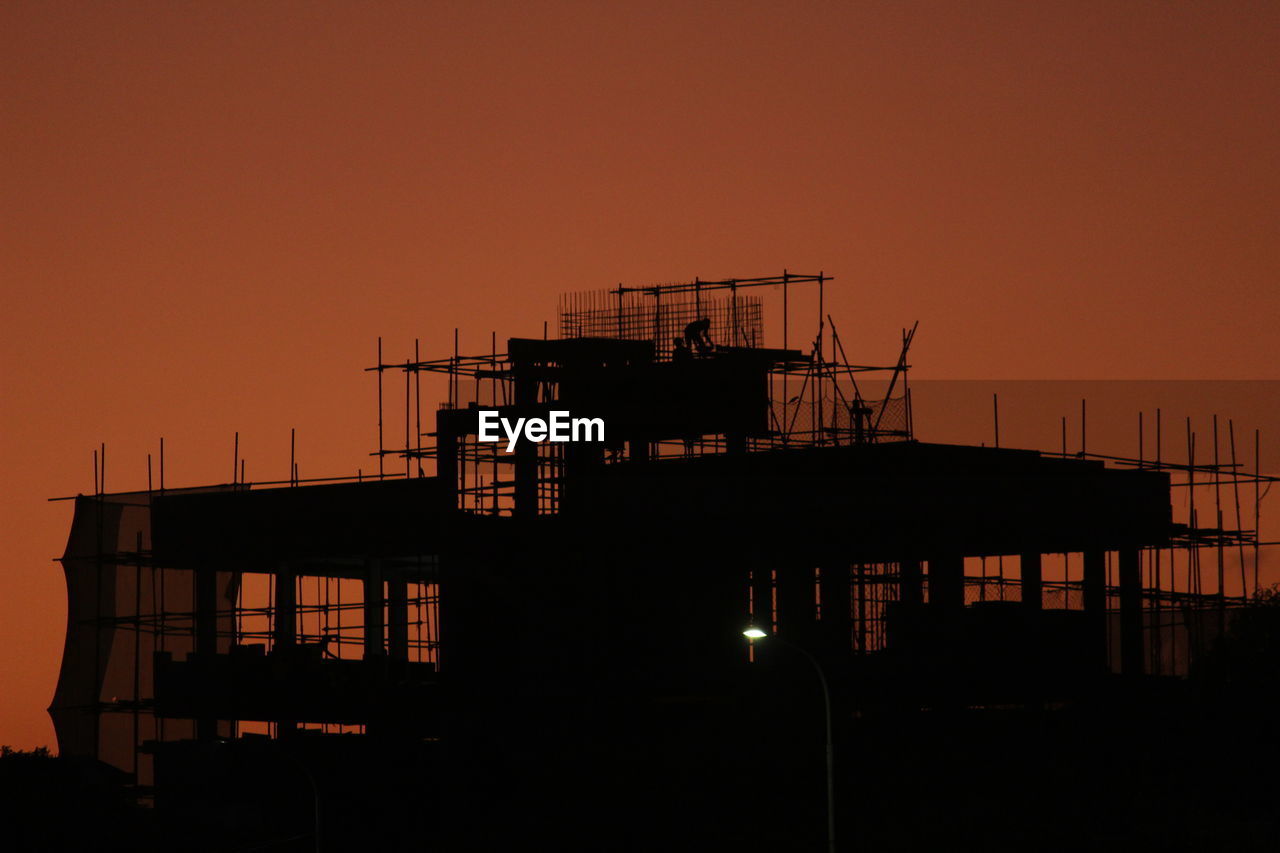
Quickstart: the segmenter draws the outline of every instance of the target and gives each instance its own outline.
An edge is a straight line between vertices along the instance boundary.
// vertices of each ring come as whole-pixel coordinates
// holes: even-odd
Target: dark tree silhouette
[[[53,756],[46,746],[25,752],[4,745],[0,750],[0,823],[3,827],[0,845],[9,851],[46,851],[67,850],[90,851],[143,851],[155,849],[149,811],[138,806],[131,791],[126,787],[127,775],[99,761]]]

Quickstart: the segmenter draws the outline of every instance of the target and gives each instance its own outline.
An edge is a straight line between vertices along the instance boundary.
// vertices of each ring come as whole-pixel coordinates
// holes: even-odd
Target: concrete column
[[[215,566],[208,564],[201,564],[195,570],[195,650],[201,660],[203,666],[212,667],[214,663],[212,659],[217,652],[217,572]],[[203,741],[215,740],[218,736],[216,716],[203,715],[196,720],[196,738]]]
[[[828,564],[819,570],[821,627],[824,637],[824,643],[830,643],[836,652],[845,654],[849,651],[852,638],[851,593],[850,571],[848,565],[840,564]]]
[[[932,557],[928,562],[929,599],[931,608],[960,609],[964,607],[964,556],[945,555]]]
[[[582,478],[603,464],[604,458],[604,445],[595,443],[571,443],[563,445],[563,468],[559,491],[559,508],[561,512],[569,511],[583,500],[578,489]],[[517,456],[521,447],[527,447],[536,452],[536,445],[529,442],[523,442],[517,446]],[[536,464],[532,470],[531,481],[536,484]]]
[[[1020,554],[1021,592],[1023,605],[1027,610],[1040,611],[1043,606],[1042,554],[1036,552]]]
[[[923,602],[923,577],[920,560],[903,560],[900,564],[900,582],[899,599],[904,607],[914,608],[920,606]]]
[[[814,568],[806,566],[785,565],[778,568],[776,575],[776,593],[777,611],[775,615],[778,632],[786,638],[801,642],[810,636],[814,628],[816,612],[816,590]]]
[[[408,661],[408,622],[407,583],[402,577],[394,576],[387,580],[387,641],[389,657],[394,660]]]
[[[515,446],[513,467],[514,481],[514,499],[513,514],[517,517],[527,518],[536,516],[538,512],[538,467],[537,444],[527,441],[520,441]],[[526,417],[537,404],[538,384],[523,370],[518,369],[514,383],[514,402],[519,416]],[[568,449],[574,445],[564,445]],[[569,467],[566,459],[566,469]]]
[[[1142,589],[1140,551],[1136,548],[1124,548],[1119,553],[1119,570],[1121,637],[1121,659],[1122,673],[1127,676],[1141,676],[1144,672]]]
[[[725,434],[726,444],[726,453],[733,455],[741,455],[746,453],[746,438],[744,434],[736,432]]]
[[[1043,609],[1043,582],[1042,555],[1038,551],[1020,553],[1021,599],[1025,631],[1019,653],[1026,666],[1024,674],[1028,707],[1036,709],[1042,708],[1045,694],[1044,687],[1046,676],[1043,667],[1043,639],[1041,613]]]
[[[365,561],[365,575],[363,581],[364,605],[364,659],[380,657],[386,654],[383,612],[384,600],[382,566],[381,559],[372,558]]]
[[[752,624],[767,631],[772,631],[774,622],[773,601],[772,570],[767,566],[758,565],[753,567],[751,575],[752,617]]]
[[[286,563],[280,566],[275,573],[275,612],[273,636],[273,648],[278,649],[296,646],[297,637],[296,576],[292,566]]]
[[[458,458],[458,441],[453,429],[457,418],[446,410],[439,410],[436,415],[437,449],[436,476],[448,491],[449,507],[456,508],[461,504],[460,497],[457,491],[459,471]]]
[[[297,614],[296,573],[290,564],[284,563],[275,571],[275,599],[274,604],[275,614],[273,636],[273,653],[286,652],[297,645]],[[277,735],[282,738],[290,736],[296,732],[297,723],[296,719],[284,717],[277,720]]]
[[[195,651],[202,655],[214,655],[217,651],[217,611],[218,597],[216,568],[209,564],[201,564],[195,570]]]
[[[514,500],[513,513],[516,517],[527,518],[535,517],[538,513],[538,469],[537,444],[527,441],[519,441],[515,447],[513,468],[514,478]]]
[[[1106,587],[1106,552],[1102,550],[1091,550],[1084,553],[1083,590],[1083,606],[1089,626],[1091,650],[1089,659],[1104,667],[1109,667],[1109,658],[1107,638]]]

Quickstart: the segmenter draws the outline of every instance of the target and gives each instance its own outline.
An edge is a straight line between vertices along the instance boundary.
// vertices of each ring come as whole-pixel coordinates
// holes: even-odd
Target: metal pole
[[[377,390],[378,412],[378,449],[379,479],[383,479],[384,475],[383,430],[383,396],[382,339],[380,335],[377,339],[377,379],[378,383]]]
[[[823,692],[825,718],[827,814],[827,853],[836,853],[835,819],[834,772],[834,759],[832,713],[832,707],[828,682],[823,669],[815,657],[803,648],[776,635],[771,635],[771,638],[800,652],[812,665],[818,676]]]
[[[994,435],[994,447],[1000,448],[999,429],[998,393],[993,393],[993,413]]]

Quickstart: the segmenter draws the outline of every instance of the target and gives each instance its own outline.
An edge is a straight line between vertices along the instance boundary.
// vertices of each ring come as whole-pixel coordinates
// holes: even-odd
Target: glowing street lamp
[[[832,730],[832,713],[829,686],[824,672],[818,661],[805,649],[755,625],[750,625],[742,632],[743,636],[753,641],[771,639],[798,651],[811,663],[818,676],[823,692],[825,716],[826,740],[827,808],[827,819],[828,853],[835,853],[836,848],[835,835],[834,764],[834,756]]]

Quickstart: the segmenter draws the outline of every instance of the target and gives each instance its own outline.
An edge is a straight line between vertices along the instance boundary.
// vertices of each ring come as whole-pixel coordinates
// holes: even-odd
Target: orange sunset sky
[[[373,383],[364,372],[381,334],[389,357],[448,354],[458,325],[464,350],[488,351],[489,335],[540,335],[562,291],[665,281],[823,270],[837,276],[826,301],[857,361],[893,361],[901,326],[921,321],[912,361],[920,378],[1280,379],[1280,167],[1280,4],[1273,2],[339,2],[9,2],[0,5],[3,333],[0,337],[4,558],[0,587],[0,742],[26,748],[54,741],[46,713],[61,653],[66,604],[59,566],[72,506],[44,499],[92,489],[91,450],[106,442],[108,490],[146,488],[146,457],[165,436],[169,486],[227,481],[236,429],[250,480],[287,477],[290,427],[297,426],[301,476],[355,473],[376,441]]]

